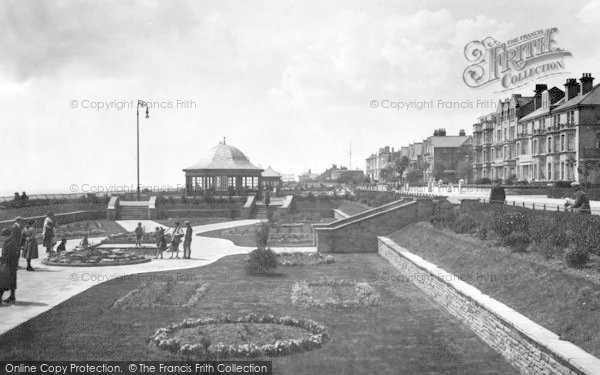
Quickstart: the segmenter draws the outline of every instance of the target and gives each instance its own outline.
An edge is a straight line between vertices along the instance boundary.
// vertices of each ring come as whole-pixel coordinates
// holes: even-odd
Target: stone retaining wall
[[[242,208],[238,209],[159,209],[159,217],[164,219],[167,218],[188,218],[201,217],[224,218],[236,218],[242,216]]]
[[[56,213],[55,216],[58,226],[65,224],[81,221],[92,220],[100,220],[105,219],[106,215],[106,210],[98,210],[96,211],[79,211],[64,213]],[[35,227],[42,227],[46,216],[36,216],[34,217],[28,217],[24,218],[26,222],[30,220],[35,220]],[[0,222],[0,228],[8,227],[13,224],[14,220],[5,220]]]
[[[395,202],[328,224],[313,224],[313,229],[315,233],[315,244],[319,252],[339,252],[343,253],[362,252],[375,252],[377,248],[377,236],[385,235],[397,230],[411,223],[422,220],[428,220],[432,213],[433,205],[432,200],[422,200],[406,202]]]
[[[398,270],[402,277],[412,282],[426,293],[431,296],[452,314],[463,322],[488,344],[502,355],[523,374],[552,374],[563,375],[600,374],[600,360],[570,342],[560,340],[558,336],[505,305],[482,293],[479,290],[403,248],[386,237],[378,237],[378,252]]]

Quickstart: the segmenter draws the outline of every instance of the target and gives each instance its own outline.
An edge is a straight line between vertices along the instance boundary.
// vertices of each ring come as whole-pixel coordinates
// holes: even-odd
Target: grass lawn
[[[47,211],[51,211],[55,213],[64,213],[78,211],[84,211],[89,210],[93,211],[106,209],[106,205],[104,203],[100,204],[88,203],[66,203],[64,204],[45,205],[16,208],[4,208],[0,209],[0,221],[5,220],[10,220],[17,216],[21,216],[25,218],[45,215]]]
[[[146,341],[157,329],[185,319],[228,314],[235,316],[253,313],[311,319],[328,327],[331,340],[319,349],[287,356],[273,358],[275,374],[517,374],[515,370],[498,354],[411,283],[375,281],[370,283],[381,296],[382,306],[345,310],[295,306],[291,300],[292,285],[299,280],[312,280],[324,276],[370,280],[369,275],[394,272],[394,268],[376,254],[336,254],[335,264],[298,267],[281,267],[277,277],[247,276],[242,269],[245,255],[228,256],[208,266],[187,270],[164,272],[155,276],[179,278],[210,284],[210,288],[196,306],[173,309],[145,308],[121,310],[112,307],[115,301],[147,281],[146,277],[109,280],[68,300],[49,311],[0,336],[0,360],[24,360],[28,359],[53,360],[179,360],[179,356],[149,346]]]
[[[268,246],[277,247],[302,247],[313,246],[313,236],[311,223],[284,223],[284,224],[272,226],[269,234]],[[226,239],[231,241],[238,246],[248,246],[246,247],[256,246],[256,233],[260,226],[259,224],[250,225],[212,231],[201,233],[201,236]],[[328,223],[329,220],[323,221]]]
[[[338,208],[338,210],[339,210],[350,216],[358,214],[373,208],[360,203],[346,200],[343,200],[341,204]]]
[[[388,236],[400,245],[451,273],[463,277],[464,281],[478,288],[483,292],[502,302],[565,339],[596,355],[600,355],[600,284],[595,276],[597,271],[589,268],[580,270],[567,269],[562,262],[543,261],[536,253],[512,253],[508,250],[494,245],[488,241],[482,241],[470,235],[460,235],[450,231],[434,229],[429,223],[416,223],[408,226]]]

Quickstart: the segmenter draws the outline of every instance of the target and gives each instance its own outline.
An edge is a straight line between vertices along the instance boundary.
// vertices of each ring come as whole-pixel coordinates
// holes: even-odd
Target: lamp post
[[[149,112],[148,103],[141,100],[138,100],[136,111],[136,116],[137,120],[136,124],[137,138],[137,200],[140,201],[140,177],[139,148],[139,108],[141,107],[145,107],[146,109],[146,118],[149,118]]]

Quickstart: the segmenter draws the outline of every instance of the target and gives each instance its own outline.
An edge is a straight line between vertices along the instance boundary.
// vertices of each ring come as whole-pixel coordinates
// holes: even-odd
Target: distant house
[[[262,173],[262,178],[263,188],[270,190],[274,188],[281,188],[282,184],[282,175],[269,166]]]
[[[394,151],[393,147],[386,146],[381,148],[375,153],[371,154],[366,160],[366,171],[365,173],[371,182],[376,182],[380,180],[381,176],[381,170],[385,168],[386,164],[391,161],[392,161],[400,156],[400,151]]]
[[[303,173],[298,176],[298,180],[300,183],[305,182],[314,182],[319,176],[319,174],[310,172],[312,171],[311,170],[310,168],[308,171]]]
[[[472,137],[466,135],[465,131],[461,130],[457,136],[447,136],[445,129],[437,129],[433,135],[424,140],[423,145],[423,161],[428,166],[423,175],[425,181],[438,180],[440,179],[446,182],[456,182],[460,179],[470,180],[472,173],[472,165],[470,161],[472,153]],[[467,175],[461,175],[460,167],[464,163],[464,171]]]

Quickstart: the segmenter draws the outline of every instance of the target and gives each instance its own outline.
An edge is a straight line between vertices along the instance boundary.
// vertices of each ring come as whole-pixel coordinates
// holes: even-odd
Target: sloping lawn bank
[[[336,263],[327,265],[280,267],[278,277],[247,276],[243,270],[244,255],[229,256],[207,266],[186,270],[165,272],[112,280],[89,289],[0,337],[0,360],[50,359],[55,360],[179,360],[178,356],[149,346],[146,341],[157,329],[185,319],[229,314],[239,316],[253,313],[311,319],[327,327],[331,340],[318,349],[273,359],[274,374],[516,374],[515,370],[498,354],[412,284],[407,282],[372,281],[372,275],[395,272],[393,267],[376,254],[335,255]],[[381,296],[382,305],[349,309],[333,309],[297,306],[292,303],[292,285],[301,280],[314,280],[324,276],[342,279],[366,280]],[[126,310],[110,308],[116,301],[148,280],[148,275],[154,275],[155,279],[176,278],[211,285],[195,306],[166,309],[150,307],[131,308]],[[5,314],[11,307],[0,307],[0,314]]]
[[[338,208],[338,210],[339,210],[350,216],[358,214],[368,210],[372,208],[360,203],[347,200],[343,200],[341,204]]]
[[[512,253],[506,249],[497,247],[468,235],[460,235],[449,231],[436,229],[429,224],[423,222],[407,226],[388,236],[401,246],[442,268],[526,316],[539,324],[597,356],[600,356],[600,288],[598,283],[586,280],[584,271],[576,274],[568,270],[561,270],[536,260],[532,254],[522,253]]]

